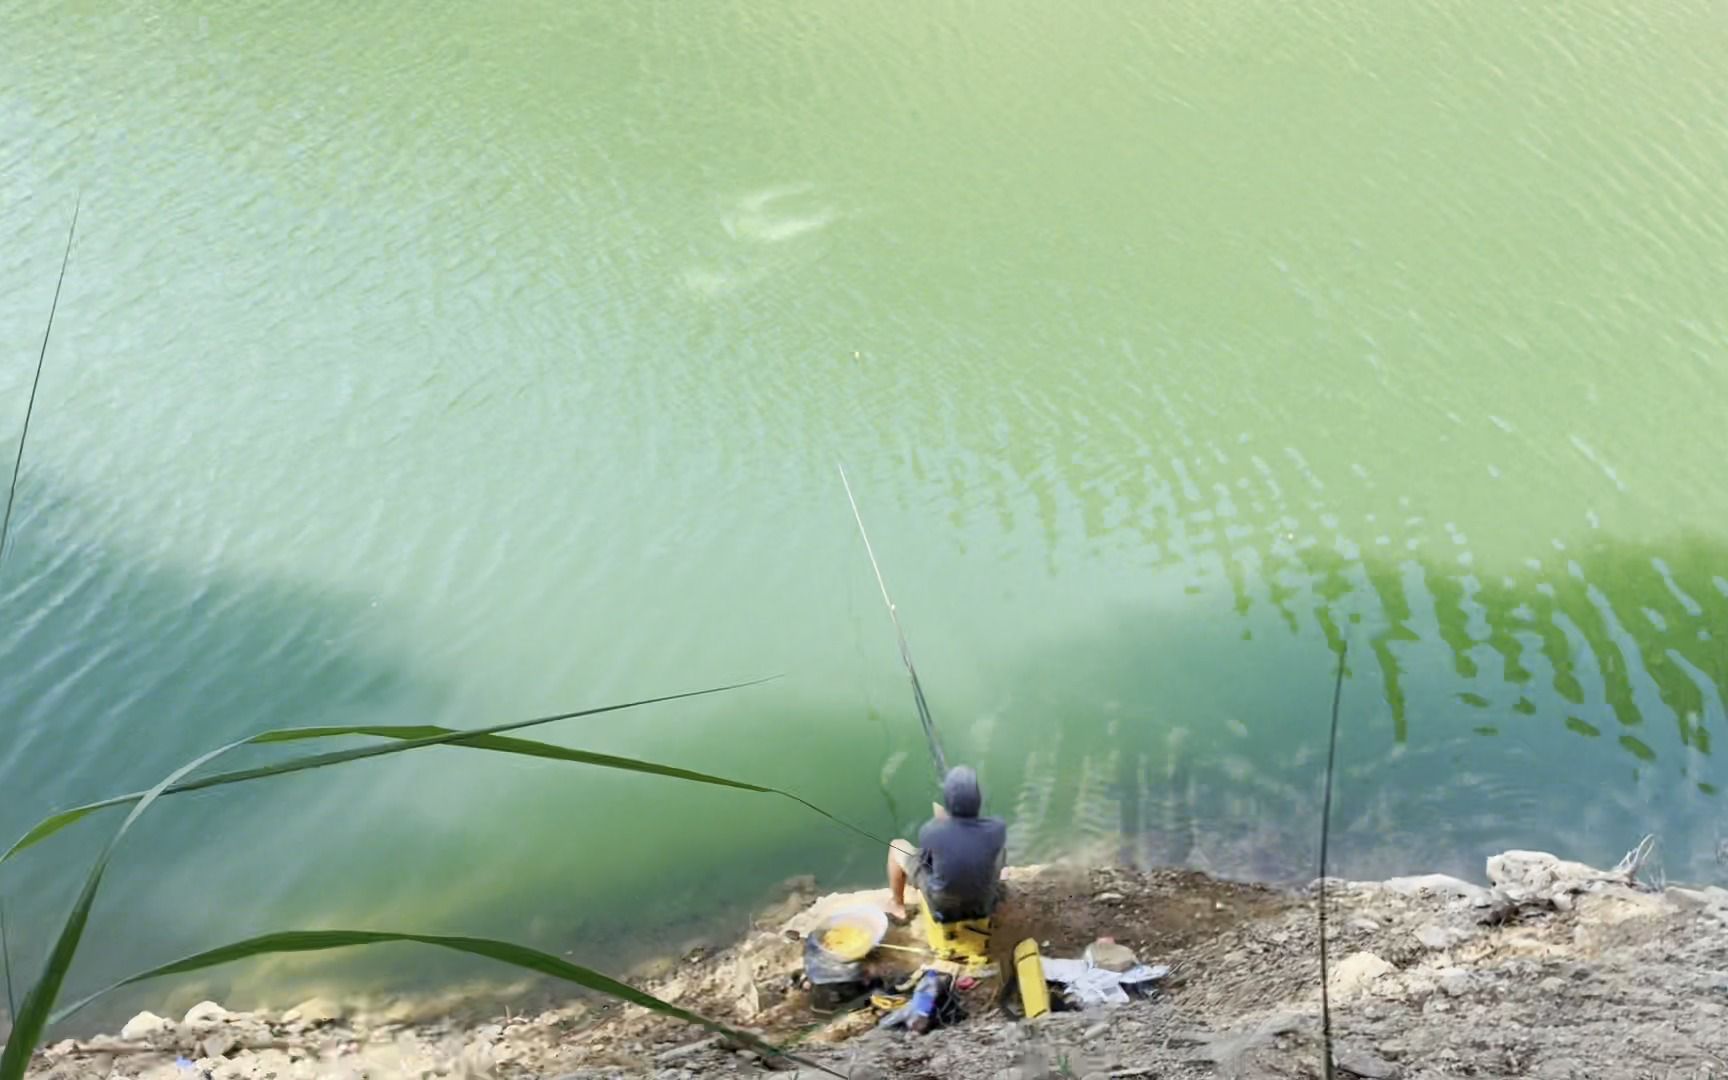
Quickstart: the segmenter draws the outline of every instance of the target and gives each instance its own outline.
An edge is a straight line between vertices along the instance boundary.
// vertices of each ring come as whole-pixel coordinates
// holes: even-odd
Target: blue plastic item
[[[935,1017],[940,991],[940,977],[935,971],[926,971],[920,979],[908,1007],[911,1013],[906,1022],[909,1028],[920,1033],[930,1030],[935,1024]]]

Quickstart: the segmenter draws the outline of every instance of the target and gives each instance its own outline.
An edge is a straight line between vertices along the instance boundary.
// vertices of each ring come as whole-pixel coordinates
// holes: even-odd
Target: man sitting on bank
[[[895,840],[891,846],[887,868],[891,899],[887,909],[892,920],[906,920],[905,892],[909,880],[920,893],[932,918],[939,923],[988,918],[997,899],[999,877],[1005,858],[1006,825],[1000,818],[979,816],[983,801],[976,772],[963,764],[948,771],[943,784],[943,808],[920,831],[916,850],[906,840]]]

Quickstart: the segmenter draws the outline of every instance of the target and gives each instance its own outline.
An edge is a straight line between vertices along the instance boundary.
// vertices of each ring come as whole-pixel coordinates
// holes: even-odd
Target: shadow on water
[[[832,881],[879,877],[882,852],[779,800],[601,770],[440,750],[177,797],[160,803],[128,838],[111,869],[66,992],[70,996],[155,963],[264,930],[344,924],[505,937],[620,973],[643,959],[734,934],[783,874],[815,872]],[[480,723],[455,690],[377,645],[394,635],[363,598],[178,565],[104,529],[101,510],[76,494],[35,491],[16,524],[0,604],[25,616],[0,631],[0,709],[12,735],[0,749],[0,836],[8,843],[47,812],[148,785],[201,751],[266,728],[329,723]],[[780,764],[735,736],[739,722],[810,735],[805,743],[781,738],[778,749],[805,762],[793,785],[888,834],[898,825],[894,769],[873,767],[835,781],[820,772],[855,752],[842,716],[760,696],[606,724],[539,729],[533,737],[637,754],[636,738],[668,740],[646,756],[759,780],[784,779]],[[315,991],[388,995],[454,986],[474,988],[476,1009],[513,974],[494,965],[423,949],[395,947],[311,958],[270,958],[119,992],[79,1016],[71,1032],[111,1030],[140,1007],[171,1011],[208,996],[240,1008],[261,1001],[284,1006]],[[17,982],[34,977],[78,883],[119,818],[111,811],[69,828],[0,869]],[[246,748],[224,759],[233,768],[297,752]]]
[[[1004,727],[1032,732],[1030,752],[983,750],[995,791],[1011,791],[1018,858],[1074,849],[1141,864],[1184,863],[1234,876],[1303,882],[1313,875],[1332,657],[1343,640],[1350,645],[1333,835],[1335,872],[1365,877],[1433,869],[1479,877],[1483,856],[1506,847],[1546,847],[1586,860],[1613,862],[1647,832],[1660,834],[1670,876],[1714,879],[1719,815],[1710,728],[1723,723],[1724,645],[1715,628],[1728,626],[1728,546],[1693,536],[1650,547],[1601,540],[1550,563],[1492,576],[1425,557],[1346,556],[1317,546],[1262,558],[1256,575],[1236,575],[1232,603],[1208,608],[1202,588],[1189,608],[1125,615],[1094,640],[1069,641],[1019,665],[997,707]]]
[[[7,738],[0,751],[0,834],[7,844],[46,812],[150,784],[196,753],[255,731],[280,726],[365,718],[382,723],[421,717],[441,699],[438,685],[401,661],[377,655],[363,601],[278,582],[246,581],[177,565],[106,536],[100,507],[63,490],[44,493],[41,480],[23,495],[0,588],[0,608],[20,614],[0,629],[0,715],[7,717]],[[294,843],[310,838],[265,827],[287,819],[293,800],[324,795],[329,789],[315,779],[308,783],[266,784],[170,800],[156,808],[119,854],[95,913],[69,991],[212,942],[218,933],[262,929],[283,911],[269,890],[285,881]],[[15,981],[23,985],[39,968],[51,936],[94,853],[119,820],[108,813],[71,829],[0,869],[6,901]],[[238,751],[229,761],[262,761],[264,752]],[[279,833],[281,851],[259,844]]]

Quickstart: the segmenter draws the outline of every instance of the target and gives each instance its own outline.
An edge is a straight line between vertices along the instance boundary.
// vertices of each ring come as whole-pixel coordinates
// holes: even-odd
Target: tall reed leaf
[[[630,770],[761,793],[774,793],[810,805],[795,795],[775,789],[635,759],[586,752],[528,740],[495,737],[497,733],[667,701],[725,691],[755,685],[766,680],[754,681],[547,716],[475,729],[451,729],[433,726],[384,726],[370,725],[276,729],[251,736],[235,745],[269,744],[348,735],[369,735],[397,739],[397,745],[377,745],[299,758],[249,769],[203,777],[172,785],[161,794],[169,795],[284,774],[435,745],[455,745]],[[146,793],[136,791],[54,813],[31,828],[0,857],[0,863],[100,809],[138,802]]]
[[[263,741],[283,741],[297,737],[285,732],[268,732],[236,741],[202,755],[175,770],[148,791],[108,802],[135,802],[132,810],[98,856],[47,960],[42,973],[19,1008],[0,1061],[0,1080],[22,1080],[34,1047],[39,1042],[78,947],[105,870],[119,842],[148,807],[191,772],[212,759],[238,747]],[[246,775],[236,779],[251,779],[444,744],[555,721],[740,688],[754,683],[741,683],[462,731],[452,731],[401,740],[391,744],[364,747],[318,755],[245,771]],[[59,822],[44,831],[38,825],[32,843],[91,811],[68,811],[49,820]],[[308,729],[322,734],[305,737],[321,737],[336,729]],[[724,781],[725,786],[746,786]],[[22,840],[12,851],[26,846]]]
[[[454,739],[444,744],[642,773],[784,797],[871,841],[885,846],[886,841],[790,791],[643,760],[593,752],[505,736],[476,734]],[[282,729],[261,734],[244,741],[253,744],[341,736],[367,735],[414,742],[445,734],[465,735],[462,731],[428,725],[406,726],[369,726]],[[261,767],[187,780],[162,792],[171,795],[339,763],[338,755],[319,755]],[[0,857],[0,863],[100,809],[136,802],[144,793],[131,793],[64,810],[40,821]]]
[[[106,845],[95,862],[37,981],[27,993],[19,1009],[0,1060],[0,1080],[23,1080],[33,1051],[41,1037],[61,986],[74,958],[105,870],[119,842],[134,823],[164,791],[183,776],[216,757],[245,743],[241,740],[209,752],[181,766],[144,794]]]
[[[375,931],[315,930],[277,932],[254,937],[202,952],[125,978],[80,1000],[55,1014],[52,1019],[56,1024],[112,990],[160,976],[185,973],[265,954],[308,952],[396,942],[410,942],[436,946],[485,957],[579,985],[707,1029],[771,1056],[783,1056],[831,1075],[840,1075],[818,1064],[795,1057],[752,1034],[729,1027],[669,1003],[601,973],[536,950],[495,939]]]

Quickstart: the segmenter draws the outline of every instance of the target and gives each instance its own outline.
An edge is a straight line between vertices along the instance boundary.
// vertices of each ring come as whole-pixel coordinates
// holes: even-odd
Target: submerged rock
[[[315,997],[304,1001],[282,1014],[282,1021],[289,1024],[317,1025],[340,1019],[342,1013],[333,1003],[322,998]]]
[[[229,1019],[232,1014],[219,1004],[213,1001],[204,1001],[192,1006],[185,1015],[183,1022],[186,1027],[195,1029],[213,1027]]]

